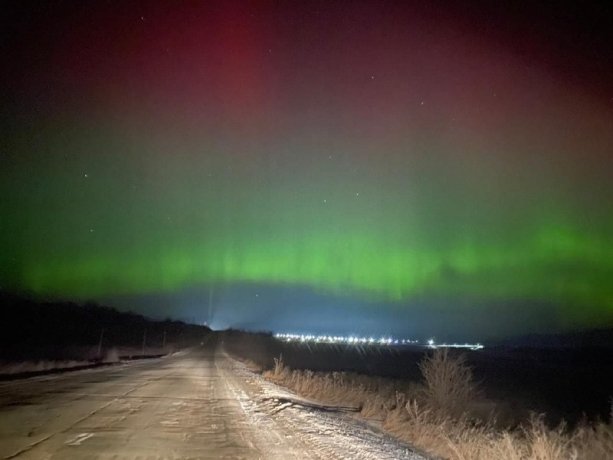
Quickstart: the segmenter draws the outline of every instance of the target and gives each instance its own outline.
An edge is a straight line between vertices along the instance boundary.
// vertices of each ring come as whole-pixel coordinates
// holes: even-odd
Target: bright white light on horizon
[[[451,343],[449,344],[445,343],[439,344],[435,343],[434,339],[429,339],[426,344],[420,344],[419,340],[411,339],[398,339],[391,337],[381,337],[377,339],[373,337],[343,336],[322,335],[278,333],[273,337],[288,342],[341,344],[360,345],[391,346],[421,346],[434,349],[439,348],[459,348],[473,350],[479,350],[485,347],[479,343]]]
[[[479,350],[484,348],[483,344],[477,343],[473,344],[469,343],[449,343],[451,344],[443,343],[439,344],[435,343],[434,339],[430,338],[427,343],[428,348],[436,349],[439,348],[450,348],[469,349],[474,351]]]

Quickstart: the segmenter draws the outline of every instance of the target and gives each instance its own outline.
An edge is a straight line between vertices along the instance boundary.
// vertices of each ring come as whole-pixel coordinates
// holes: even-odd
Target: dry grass
[[[514,430],[497,429],[493,417],[485,420],[474,417],[472,408],[480,398],[471,370],[466,364],[464,357],[451,355],[445,350],[437,350],[421,361],[420,368],[424,379],[423,385],[344,372],[323,373],[306,370],[292,370],[285,366],[281,357],[274,359],[274,369],[264,372],[265,377],[306,397],[317,399],[325,403],[361,407],[361,416],[382,421],[385,429],[399,438],[438,458],[457,460],[598,460],[613,459],[613,423],[584,424],[571,431],[563,424],[553,429],[546,427],[542,416],[532,416],[528,422]]]
[[[315,372],[308,370],[292,370],[283,363],[282,357],[274,359],[274,369],[264,372],[264,376],[274,382],[287,387],[303,396],[319,400],[328,404],[336,404],[361,408],[362,415],[383,421],[390,410],[394,409],[398,403],[396,398],[397,394],[416,396],[424,390],[418,385],[411,383],[378,377],[372,377],[354,373],[340,372]]]

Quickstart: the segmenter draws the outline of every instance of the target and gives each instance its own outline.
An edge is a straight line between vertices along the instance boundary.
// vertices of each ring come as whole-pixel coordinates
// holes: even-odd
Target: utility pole
[[[98,358],[101,358],[102,348],[104,333],[104,328],[102,328],[101,331],[98,345],[98,349],[97,354]]]
[[[142,353],[141,356],[143,356],[143,358],[145,354],[146,338],[146,333],[147,331],[145,327],[143,335],[142,349]]]

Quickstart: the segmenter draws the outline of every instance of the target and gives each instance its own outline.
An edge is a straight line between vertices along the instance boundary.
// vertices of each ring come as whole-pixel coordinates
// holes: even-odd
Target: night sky
[[[544,2],[539,6],[509,2],[505,8],[490,2],[434,2],[403,2],[187,2],[82,2],[16,3],[4,8],[2,30],[2,134],[0,156],[0,284],[3,290],[27,292],[47,298],[91,300],[156,316],[209,322],[213,326],[297,332],[362,333],[475,338],[613,326],[613,10],[592,4]]]

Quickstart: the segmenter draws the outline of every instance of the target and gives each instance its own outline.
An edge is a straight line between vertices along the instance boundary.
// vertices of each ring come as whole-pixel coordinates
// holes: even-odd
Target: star
[[[324,199],[323,202],[324,204],[327,203],[327,199]]]
[[[92,229],[91,227],[89,230],[90,233],[93,233],[94,231],[93,227]]]
[[[84,175],[84,178],[88,178],[89,177],[87,173],[84,173],[83,177]]]

